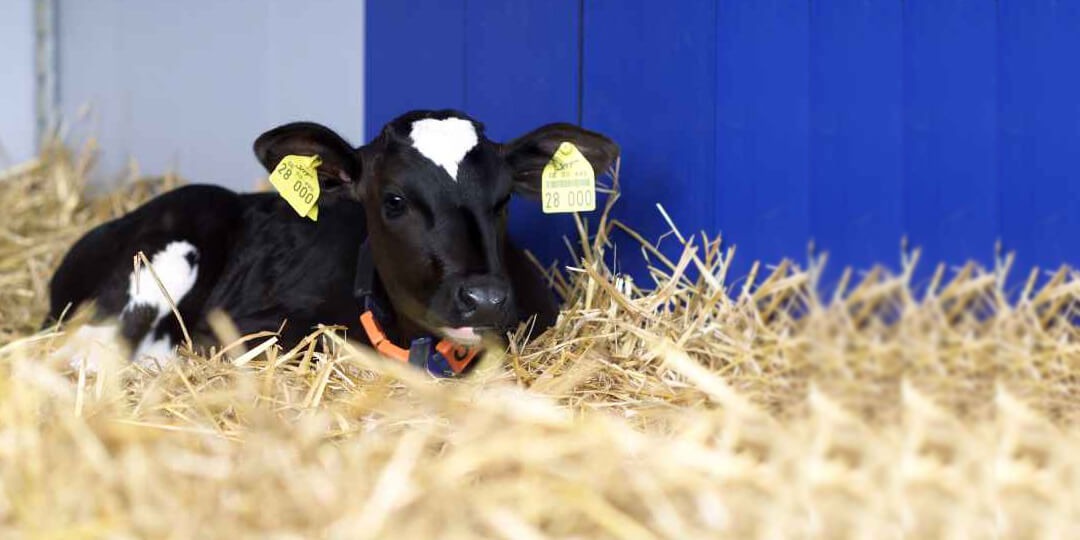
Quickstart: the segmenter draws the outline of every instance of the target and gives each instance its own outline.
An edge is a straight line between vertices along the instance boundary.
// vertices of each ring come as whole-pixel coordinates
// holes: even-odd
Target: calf
[[[228,314],[243,334],[282,328],[279,341],[287,348],[296,344],[319,323],[340,325],[390,356],[421,365],[440,375],[461,372],[475,353],[458,345],[474,345],[485,332],[503,336],[506,330],[535,315],[538,331],[552,325],[558,308],[544,279],[506,235],[507,203],[513,193],[538,196],[542,170],[562,141],[574,143],[597,172],[606,171],[619,149],[609,138],[568,124],[549,124],[503,144],[485,138],[482,124],[457,111],[412,111],[387,124],[370,144],[354,148],[330,129],[313,123],[293,123],[270,130],[255,141],[254,153],[269,172],[287,155],[320,156],[317,172],[321,193],[317,221],[302,218],[275,193],[240,194],[215,186],[190,185],[159,196],[131,213],[91,230],[70,249],[51,281],[49,321],[56,321],[68,307],[93,302],[92,322],[79,330],[99,338],[118,338],[131,349],[131,360],[166,360],[181,339],[181,330],[166,298],[145,268],[132,272],[132,256],[142,250],[194,336],[209,342],[206,314],[217,308]]]

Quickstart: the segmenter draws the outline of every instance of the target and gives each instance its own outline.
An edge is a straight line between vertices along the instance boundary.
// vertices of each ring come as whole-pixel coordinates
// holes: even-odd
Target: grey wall
[[[244,0],[216,1],[60,0],[58,4],[58,73],[61,113],[69,125],[71,142],[96,135],[102,152],[97,178],[104,183],[119,177],[132,157],[142,173],[157,174],[172,170],[192,182],[211,182],[248,190],[264,172],[251,153],[251,144],[260,133],[276,125],[295,120],[312,120],[329,126],[359,145],[363,127],[363,0],[323,0],[304,2],[281,0]]]
[[[0,119],[0,169],[32,157],[35,149],[34,52],[34,0],[1,0],[0,6],[0,74]]]

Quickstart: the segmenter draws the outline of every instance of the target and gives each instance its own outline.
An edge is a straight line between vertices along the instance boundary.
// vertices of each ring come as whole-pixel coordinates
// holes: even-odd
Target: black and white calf
[[[195,184],[161,195],[127,215],[93,229],[72,247],[52,279],[49,320],[56,320],[68,307],[93,302],[93,322],[79,330],[97,339],[119,338],[130,347],[131,359],[165,361],[181,339],[180,328],[164,296],[146,269],[133,273],[132,255],[144,251],[196,340],[210,342],[205,317],[213,309],[225,310],[243,333],[277,329],[286,323],[280,337],[283,346],[292,347],[318,323],[348,326],[351,335],[411,353],[432,337],[470,344],[485,332],[498,334],[535,315],[538,330],[552,325],[558,307],[543,279],[506,235],[507,202],[513,192],[535,197],[540,190],[542,170],[562,141],[574,143],[597,172],[606,171],[619,150],[609,138],[569,124],[549,124],[503,144],[485,138],[483,126],[459,111],[412,111],[387,124],[375,140],[356,149],[326,127],[310,123],[291,123],[262,134],[253,145],[258,159],[271,172],[285,155],[321,156],[318,174],[321,192],[317,222],[301,218],[275,193],[238,194],[219,187]],[[376,337],[359,320],[369,309],[383,335]]]

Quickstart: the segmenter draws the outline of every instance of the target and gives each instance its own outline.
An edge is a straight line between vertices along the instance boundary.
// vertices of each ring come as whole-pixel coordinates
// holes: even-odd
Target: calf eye
[[[387,218],[395,218],[400,216],[405,212],[407,204],[405,199],[400,196],[392,194],[387,194],[383,200],[383,207],[384,213]]]

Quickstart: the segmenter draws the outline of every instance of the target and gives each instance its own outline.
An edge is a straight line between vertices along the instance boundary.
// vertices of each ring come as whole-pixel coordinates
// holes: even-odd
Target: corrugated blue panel
[[[576,123],[578,119],[579,20],[580,0],[555,0],[544,2],[525,0],[469,0],[467,4],[465,31],[466,51],[466,81],[465,100],[468,111],[486,124],[488,136],[495,140],[508,140],[544,124],[558,121]]]
[[[615,214],[653,240],[668,230],[653,205],[662,202],[684,232],[719,232],[741,249],[731,277],[741,277],[752,260],[802,259],[809,239],[832,254],[827,287],[845,265],[860,268],[883,262],[895,268],[901,235],[925,249],[920,275],[927,276],[937,261],[958,264],[972,257],[990,264],[996,239],[1019,252],[1018,269],[1080,262],[1073,238],[1080,236],[1080,196],[1080,76],[1075,57],[1080,48],[1080,3],[1050,0],[856,0],[732,0],[697,2],[566,0],[551,4],[470,0],[453,3],[369,3],[368,125],[414,106],[462,105],[487,121],[494,136],[507,138],[539,123],[580,115],[585,126],[611,135],[623,146],[623,198]],[[561,252],[557,235],[548,226],[550,219],[527,213],[516,222],[527,243],[543,253]],[[618,244],[627,269],[641,272],[636,244],[625,239]],[[581,64],[574,62],[575,43],[583,43]],[[397,39],[407,27],[413,40]]]
[[[772,1],[741,0],[720,2],[717,20],[717,101],[716,168],[717,188],[714,193],[700,192],[700,196],[718,197],[717,214],[712,221],[722,232],[727,243],[738,245],[737,263],[728,277],[741,278],[755,257],[772,264],[787,256],[804,261],[809,237],[808,116],[808,3],[804,0],[786,0]]]
[[[904,2],[904,135],[905,157],[904,176],[905,228],[914,244],[924,246],[924,256],[921,275],[928,275],[933,265],[940,261],[959,263],[973,257],[987,264],[992,260],[994,244],[999,235],[997,160],[994,155],[997,144],[997,110],[996,15],[994,2],[963,0],[918,0]]]
[[[1034,265],[1052,269],[1061,263],[1080,264],[1080,160],[1080,3],[1049,0],[1001,0],[999,4],[998,62],[1000,71],[998,105],[1001,131],[997,149],[1000,174],[1002,234],[1006,248],[1017,252],[1018,280]]]
[[[900,3],[893,0],[837,0],[812,3],[810,19],[810,210],[811,232],[819,248],[829,252],[829,263],[822,283],[827,289],[834,285],[845,265],[864,270],[877,263],[890,263],[895,270],[898,266],[899,241],[903,234],[902,53],[902,13]]]
[[[614,137],[623,148],[622,181],[624,195],[615,214],[653,241],[669,229],[653,206],[661,202],[686,233],[713,228],[716,188],[715,159],[716,47],[715,2],[658,2],[646,0],[598,0],[585,2],[584,36],[585,40],[584,72],[583,125]],[[638,244],[625,237],[617,244],[626,269],[642,275]],[[669,238],[663,246],[676,249],[678,243]]]
[[[494,140],[505,141],[545,124],[558,121],[575,123],[578,119],[579,22],[580,0],[559,0],[544,2],[525,0],[469,0],[466,13],[465,36],[466,61],[465,74],[465,96],[466,110],[485,124],[488,136]],[[575,226],[567,214],[544,215],[536,202],[515,198],[510,207],[510,235],[545,262],[570,260],[562,236],[576,237]]]
[[[570,0],[540,3],[523,0],[502,1],[492,0],[449,1],[410,0],[397,2],[370,2],[367,14],[367,134],[370,139],[386,121],[411,109],[454,108],[464,110],[485,124],[489,138],[505,141],[546,123],[559,121],[576,122],[579,116],[578,97],[580,1]],[[534,252],[541,261],[569,260],[561,237],[575,234],[572,219],[565,215],[545,216],[534,201],[515,200],[511,206],[510,235]]]
[[[368,141],[389,121],[398,115],[413,109],[465,108],[465,0],[410,0],[406,1],[368,1],[365,22],[366,41],[365,82],[365,137]],[[322,84],[332,84],[332,77],[319,79]]]

